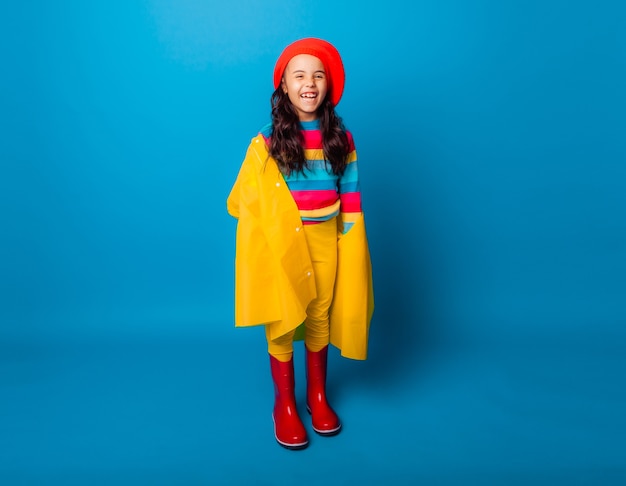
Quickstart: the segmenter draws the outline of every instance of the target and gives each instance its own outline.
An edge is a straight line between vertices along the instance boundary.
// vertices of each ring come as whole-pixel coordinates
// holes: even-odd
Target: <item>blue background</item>
[[[330,2],[156,0],[16,2],[0,6],[0,229],[0,484],[318,484],[510,484],[623,484],[626,480],[626,359],[626,9],[621,2],[546,1]],[[339,47],[347,72],[345,94],[337,110],[355,136],[374,271],[376,302],[368,361],[355,362],[330,354],[329,393],[344,422],[344,432],[331,440],[312,435],[310,448],[294,454],[274,443],[270,413],[273,395],[263,330],[233,328],[233,272],[235,221],[226,214],[225,201],[250,139],[268,119],[273,64],[285,45],[302,36],[323,37]],[[301,347],[295,347],[299,398],[304,390]]]

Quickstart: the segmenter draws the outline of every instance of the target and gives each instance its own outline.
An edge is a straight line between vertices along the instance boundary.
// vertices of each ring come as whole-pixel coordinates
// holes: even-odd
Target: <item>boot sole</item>
[[[308,447],[309,443],[309,442],[304,443],[295,445],[281,442],[276,436],[275,438],[276,440],[279,445],[286,449],[291,450],[302,450]]]
[[[319,430],[314,427],[312,427],[313,429],[318,435],[327,437],[334,436],[340,433],[342,426],[341,428],[341,425],[335,429],[329,430],[330,431],[323,430]]]

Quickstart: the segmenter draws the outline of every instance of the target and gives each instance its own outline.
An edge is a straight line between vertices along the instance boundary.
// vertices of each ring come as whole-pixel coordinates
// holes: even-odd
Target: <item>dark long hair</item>
[[[280,170],[283,174],[290,175],[293,171],[303,172],[306,167],[302,135],[300,129],[298,113],[280,85],[272,95],[271,100],[272,132],[269,145],[269,154],[276,160]],[[347,164],[346,160],[350,150],[348,139],[342,120],[336,113],[332,104],[326,96],[318,111],[322,138],[324,158],[331,168],[334,174],[339,175],[343,174]]]

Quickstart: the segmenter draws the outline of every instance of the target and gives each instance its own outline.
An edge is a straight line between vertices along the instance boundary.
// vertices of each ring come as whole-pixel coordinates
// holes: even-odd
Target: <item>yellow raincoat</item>
[[[304,322],[308,303],[317,296],[312,265],[299,211],[274,159],[270,157],[263,137],[259,134],[251,142],[236,181],[227,200],[227,211],[238,220],[236,242],[235,279],[235,326],[267,325],[272,339],[291,331]],[[330,342],[339,349],[344,357],[363,360],[367,357],[369,327],[374,308],[371,264],[363,216],[361,216],[344,236],[338,229],[338,264],[333,303],[330,310]]]

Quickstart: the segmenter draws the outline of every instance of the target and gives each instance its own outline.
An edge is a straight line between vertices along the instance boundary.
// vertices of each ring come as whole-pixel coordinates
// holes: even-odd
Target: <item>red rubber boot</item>
[[[338,434],[341,428],[341,424],[337,415],[327,402],[326,392],[327,359],[328,345],[318,352],[313,352],[306,349],[307,391],[307,408],[312,417],[312,426],[315,432],[321,435],[330,436]]]
[[[274,384],[275,394],[275,402],[272,416],[274,423],[274,432],[277,442],[285,448],[295,450],[307,447],[308,441],[306,430],[297,412],[295,397],[295,386],[293,357],[287,362],[282,362],[270,355],[271,372]]]

